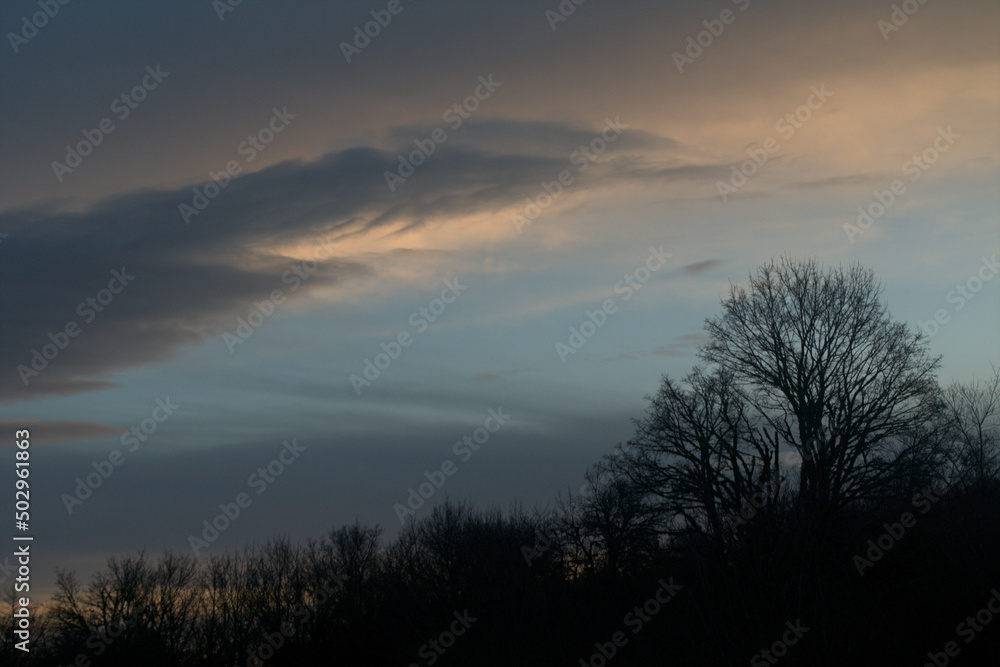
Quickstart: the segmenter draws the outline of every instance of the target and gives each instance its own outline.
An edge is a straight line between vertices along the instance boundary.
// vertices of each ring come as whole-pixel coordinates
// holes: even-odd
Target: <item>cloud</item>
[[[53,394],[70,394],[113,386],[115,372],[163,361],[180,350],[237,328],[237,322],[277,289],[291,302],[375,272],[373,256],[386,256],[410,242],[408,231],[447,227],[450,220],[481,216],[480,224],[495,231],[499,213],[538,193],[540,181],[556,179],[583,137],[596,137],[602,128],[594,130],[567,125],[495,121],[469,125],[465,145],[443,145],[393,193],[383,174],[397,167],[396,152],[360,146],[330,153],[313,162],[291,161],[234,178],[187,224],[178,206],[193,205],[194,189],[140,191],[103,201],[83,211],[56,210],[50,205],[0,214],[0,227],[8,231],[0,273],[0,298],[7,305],[0,340],[0,401],[23,400]],[[599,160],[577,178],[589,188],[636,180],[630,162]],[[643,133],[639,139],[624,139],[616,153],[649,162],[675,143]],[[305,278],[292,275],[298,261],[315,257],[321,235],[327,242],[322,256],[332,255]],[[530,152],[500,152],[497,142],[514,147],[519,132],[531,140],[545,133],[547,140]],[[124,288],[111,281],[115,271],[134,276]],[[80,328],[70,340],[63,335],[68,325]],[[508,213],[503,233],[514,236]],[[89,298],[105,299],[102,306],[86,305]],[[38,375],[27,372],[34,358]]]
[[[601,127],[591,129],[552,121],[518,120],[506,118],[475,118],[452,130],[446,122],[441,124],[448,137],[446,144],[452,147],[456,145],[501,155],[569,156],[571,152],[587,146],[600,135]],[[650,151],[680,151],[683,147],[678,141],[643,130],[629,127],[624,119],[617,115],[606,117],[606,121],[622,123],[626,130],[612,142],[616,154],[624,151],[646,153]],[[407,125],[394,128],[389,132],[390,141],[411,149],[414,139],[425,139],[430,132],[427,127],[419,125]]]
[[[712,259],[690,264],[680,267],[685,271],[692,274],[698,274],[723,264],[721,260]]]
[[[794,183],[794,186],[800,188],[820,188],[865,185],[875,182],[878,183],[887,179],[886,175],[864,174],[850,174]]]
[[[675,341],[649,350],[634,352],[622,353],[610,358],[611,361],[627,360],[631,361],[647,357],[686,357],[691,355],[692,351],[707,343],[709,339],[707,335],[700,333],[695,334],[686,334],[678,337]]]
[[[116,436],[122,433],[122,428],[100,423],[81,421],[4,418],[0,420],[0,431],[7,433],[12,433],[18,430],[26,429],[30,431],[30,441],[32,445],[65,443],[83,440],[90,440]],[[12,440],[3,438],[0,442],[0,447],[13,444]]]
[[[482,372],[475,375],[474,379],[482,381],[492,381],[501,380],[508,377],[523,373],[532,372],[538,370],[534,368],[522,368],[512,370],[489,372]]]

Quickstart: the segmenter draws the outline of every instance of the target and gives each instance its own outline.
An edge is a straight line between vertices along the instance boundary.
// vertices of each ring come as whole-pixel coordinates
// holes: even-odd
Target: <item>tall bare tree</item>
[[[871,270],[857,265],[825,271],[812,260],[799,261],[783,258],[766,264],[750,277],[749,288],[732,285],[721,316],[709,319],[705,325],[711,341],[699,352],[702,359],[730,373],[743,392],[783,443],[802,455],[798,494],[805,506],[818,510],[835,510],[879,492],[921,460],[922,439],[908,438],[916,424],[932,419],[940,405],[935,374],[940,360],[928,355],[926,338],[891,317],[881,298],[883,289]]]

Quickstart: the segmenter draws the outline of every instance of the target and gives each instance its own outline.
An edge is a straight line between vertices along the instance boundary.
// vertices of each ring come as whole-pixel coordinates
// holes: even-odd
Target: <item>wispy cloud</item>
[[[693,274],[698,274],[719,266],[720,266],[724,263],[720,260],[714,259],[688,264],[681,267],[684,271]]]

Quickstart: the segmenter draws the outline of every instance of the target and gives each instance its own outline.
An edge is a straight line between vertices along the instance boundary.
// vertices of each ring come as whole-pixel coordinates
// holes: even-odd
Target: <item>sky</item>
[[[0,416],[4,484],[14,485],[15,432],[30,430],[33,580],[40,595],[51,593],[56,567],[90,575],[112,553],[171,550],[203,558],[280,534],[303,540],[355,520],[383,525],[388,537],[447,498],[487,506],[546,506],[558,493],[579,488],[586,468],[628,436],[663,374],[681,378],[696,364],[705,319],[719,313],[721,298],[759,266],[778,257],[814,258],[827,268],[860,263],[875,269],[892,316],[928,333],[943,384],[985,376],[1000,357],[1000,7],[992,2],[626,1],[464,3],[445,0],[85,2],[2,0],[0,60]]]

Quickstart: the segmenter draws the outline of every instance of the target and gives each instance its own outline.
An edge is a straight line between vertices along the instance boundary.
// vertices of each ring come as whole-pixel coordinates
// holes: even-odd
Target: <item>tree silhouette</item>
[[[966,385],[954,383],[944,391],[944,402],[947,420],[953,440],[951,461],[959,471],[965,473],[959,476],[976,484],[1000,478],[1000,367],[994,366],[992,377],[984,381],[975,381]]]
[[[718,370],[709,376],[701,369],[695,369],[681,385],[665,377],[657,394],[650,398],[646,417],[635,422],[637,434],[604,463],[608,470],[619,475],[653,501],[649,504],[659,516],[662,529],[673,534],[695,531],[708,535],[721,543],[741,524],[740,514],[751,502],[759,509],[773,507],[781,487],[778,440],[759,426],[760,420],[737,389],[730,372]]]
[[[731,374],[740,391],[783,445],[793,448],[802,457],[798,491],[801,504],[820,514],[841,509],[856,501],[870,498],[922,456],[920,439],[908,438],[915,426],[933,419],[939,406],[935,374],[940,360],[928,357],[926,337],[893,320],[881,300],[882,287],[870,269],[855,266],[824,271],[812,260],[798,262],[785,258],[764,265],[750,279],[749,289],[732,285],[721,316],[709,319],[705,325],[711,341],[699,352],[702,359]]]

